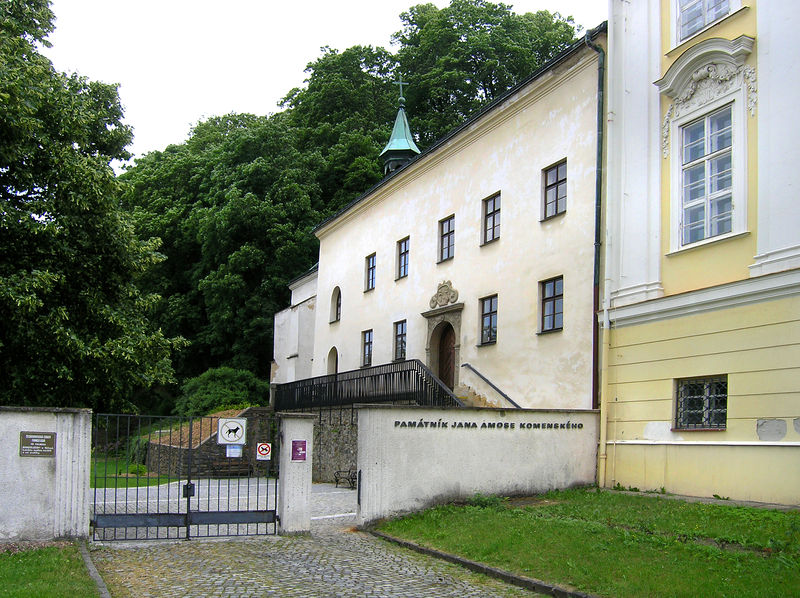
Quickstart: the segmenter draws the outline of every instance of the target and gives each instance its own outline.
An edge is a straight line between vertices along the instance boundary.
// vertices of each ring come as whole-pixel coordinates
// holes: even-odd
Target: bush
[[[188,380],[182,387],[182,394],[176,401],[175,412],[180,415],[191,416],[204,415],[229,408],[256,405],[263,403],[268,395],[269,389],[268,383],[258,378],[250,371],[223,367],[210,369],[199,376]]]

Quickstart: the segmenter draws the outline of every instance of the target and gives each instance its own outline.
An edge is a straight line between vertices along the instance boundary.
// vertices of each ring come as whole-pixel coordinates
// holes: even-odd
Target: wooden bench
[[[335,484],[338,489],[339,483],[348,483],[351,489],[355,489],[357,482],[357,471],[354,469],[349,469],[347,470],[340,470],[335,472],[334,475]]]

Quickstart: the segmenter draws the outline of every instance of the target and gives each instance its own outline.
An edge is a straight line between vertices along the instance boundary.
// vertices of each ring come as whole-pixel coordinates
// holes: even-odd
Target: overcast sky
[[[390,47],[390,35],[400,29],[399,14],[422,0],[199,0],[53,0],[52,5],[56,18],[56,30],[49,38],[54,47],[43,50],[59,71],[76,72],[91,79],[117,84],[125,112],[125,121],[134,128],[135,139],[131,150],[136,156],[186,140],[193,124],[207,117],[234,112],[248,112],[261,115],[279,111],[278,102],[288,91],[303,84],[306,65],[320,55],[320,47],[327,45],[340,50],[357,44]],[[509,3],[517,14],[544,9],[571,16],[585,28],[594,28],[607,18],[607,0],[521,0]],[[439,8],[449,4],[449,0],[432,0]]]

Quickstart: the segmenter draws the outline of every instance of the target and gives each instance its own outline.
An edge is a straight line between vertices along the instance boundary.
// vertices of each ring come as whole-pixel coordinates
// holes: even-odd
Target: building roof
[[[449,133],[435,142],[428,148],[413,158],[407,163],[382,179],[358,197],[338,211],[318,224],[312,231],[316,233],[330,223],[334,221],[367,198],[390,181],[399,176],[413,164],[433,153],[476,121],[499,106],[507,99],[522,88],[539,78],[568,58],[586,45],[585,38],[596,39],[600,34],[607,33],[608,23],[605,21],[593,29],[589,30],[586,34],[519,83],[485,106],[464,122]],[[404,116],[404,111],[401,104],[401,110]],[[398,124],[396,119],[395,128]]]
[[[382,156],[390,151],[411,151],[417,154],[421,153],[415,143],[411,133],[405,110],[405,98],[401,96],[399,99],[400,103],[392,132],[389,141],[380,154]]]

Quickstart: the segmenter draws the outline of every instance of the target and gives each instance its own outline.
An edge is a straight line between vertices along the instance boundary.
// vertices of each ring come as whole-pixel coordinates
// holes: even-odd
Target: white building
[[[380,183],[316,229],[320,244],[311,374],[317,376],[418,358],[457,395],[477,404],[510,405],[504,395],[520,406],[531,408],[593,408],[594,342],[595,221],[597,206],[598,99],[599,52],[581,40],[439,142],[384,178]],[[300,379],[299,370],[281,365],[297,351],[299,364],[304,358],[293,333],[281,334],[298,311],[299,299],[293,298],[292,307],[276,316],[275,361],[274,383]],[[388,149],[397,149],[396,137],[403,135],[405,116],[402,107]],[[592,32],[593,43],[605,45],[605,27]],[[299,334],[312,339],[311,330]]]

